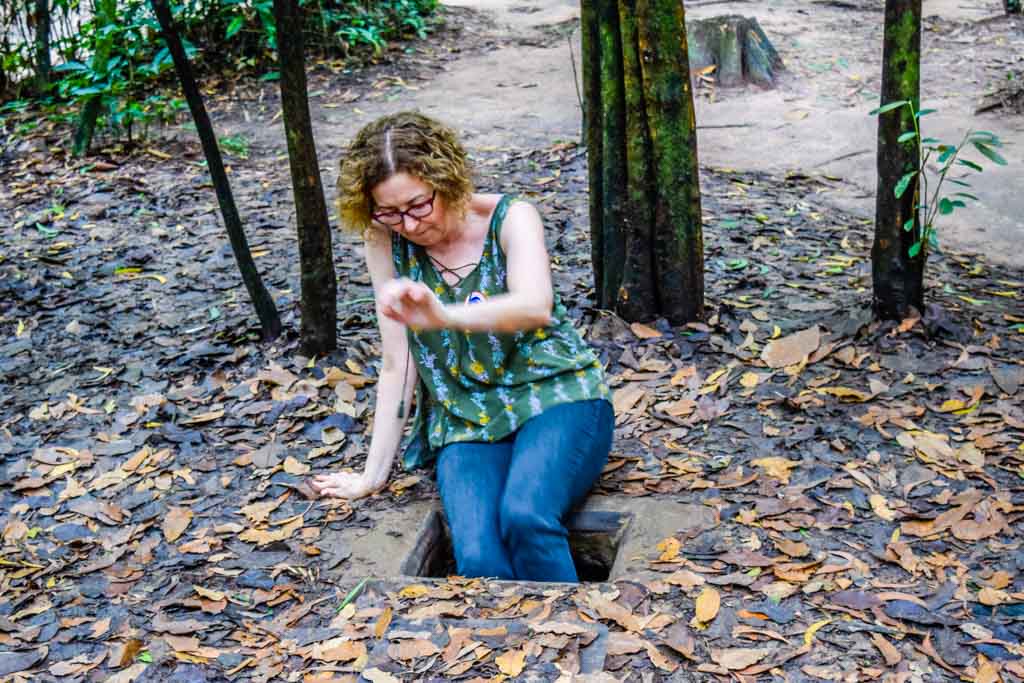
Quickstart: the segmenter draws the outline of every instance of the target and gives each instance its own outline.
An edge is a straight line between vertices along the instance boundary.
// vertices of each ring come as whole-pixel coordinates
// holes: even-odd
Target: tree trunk
[[[784,69],[783,62],[756,19],[735,15],[726,15],[694,21],[687,26],[687,37],[690,69],[699,70],[714,65],[716,84],[727,87],[751,83],[767,88],[774,87],[778,72]]]
[[[613,309],[627,320],[648,320],[662,315],[675,325],[703,318],[703,268],[701,218],[695,127],[682,4],[675,0],[583,0],[585,131],[588,148],[591,223],[597,302],[600,307]]]
[[[657,288],[651,274],[655,271],[654,254],[652,249],[655,193],[651,181],[653,174],[641,59],[637,23],[637,0],[619,0],[619,11],[625,104],[625,131],[627,208],[621,222],[624,244],[622,279],[617,294],[616,309],[625,319],[634,320],[653,317],[650,313],[661,309]]]
[[[1022,0],[1003,0],[1005,12],[1008,14],[1022,14]]]
[[[330,228],[309,112],[305,68],[302,20],[297,0],[272,0],[277,29],[283,118],[286,133],[297,218],[301,280],[301,337],[304,354],[312,355],[324,354],[336,348],[337,294]]]
[[[909,314],[911,306],[919,311],[923,310],[923,276],[927,249],[921,249],[914,258],[908,252],[921,232],[915,208],[922,200],[916,175],[900,198],[895,197],[894,189],[903,175],[918,168],[921,151],[915,139],[899,144],[898,139],[902,133],[914,130],[914,117],[906,106],[879,114],[877,160],[878,177],[876,199],[875,235],[872,250],[873,300],[876,317],[887,320],[901,320]],[[881,105],[900,100],[913,102],[914,111],[919,110],[920,90],[920,46],[921,0],[886,0]]]
[[[174,27],[168,0],[150,0],[170,52],[203,147],[208,166],[232,249],[244,283],[261,323],[263,340],[268,341],[277,337],[281,330],[281,321],[272,298],[264,286],[252,257],[225,171],[215,135],[181,41]]]
[[[75,157],[81,157],[87,153],[91,145],[102,104],[102,95],[92,95],[84,104],[80,113],[75,135],[73,141],[72,152]],[[105,34],[99,39],[96,51],[92,59],[92,71],[99,73],[105,73],[108,60],[113,44],[112,34]],[[95,18],[102,28],[115,26],[117,22],[116,9],[116,0],[98,0],[95,4]]]
[[[37,87],[40,94],[45,94],[51,82],[52,73],[50,50],[51,17],[49,0],[35,0],[35,64]]]

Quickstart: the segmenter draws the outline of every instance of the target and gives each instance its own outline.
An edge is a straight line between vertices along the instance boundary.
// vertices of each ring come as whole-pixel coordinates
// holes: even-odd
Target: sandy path
[[[689,8],[688,16],[693,19],[734,12],[757,17],[787,63],[788,71],[777,90],[739,89],[698,97],[699,151],[702,165],[746,171],[791,172],[826,175],[843,181],[816,197],[817,207],[830,204],[869,221],[874,214],[876,121],[867,114],[878,102],[882,23],[881,0],[854,10],[801,0],[770,0],[753,4],[739,0]],[[464,55],[397,101],[361,101],[356,110],[321,110],[316,135],[330,158],[358,126],[385,112],[414,107],[460,127],[471,147],[547,145],[558,139],[579,140],[581,113],[573,67],[579,70],[578,0],[446,0],[445,4],[484,12],[495,21],[495,47],[487,52]],[[994,39],[972,23],[1001,13],[1000,0],[982,0],[967,7],[958,0],[925,0],[926,29],[924,33],[923,104],[940,111],[926,119],[926,134],[952,143],[969,127],[993,131],[1005,140],[1008,168],[985,162],[986,172],[974,185],[981,202],[942,220],[939,233],[943,246],[980,253],[995,261],[1021,263],[1016,249],[1024,239],[1024,192],[1019,191],[1024,137],[1024,119],[998,113],[972,114],[992,74],[983,68],[993,55],[1007,54],[1009,62],[1024,58],[1024,30],[1008,31],[1005,22],[990,22],[1001,35]]]

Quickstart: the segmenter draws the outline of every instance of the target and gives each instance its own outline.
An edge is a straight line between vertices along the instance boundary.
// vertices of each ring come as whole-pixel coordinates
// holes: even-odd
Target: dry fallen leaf
[[[780,368],[805,362],[813,352],[818,349],[821,341],[820,329],[816,326],[769,342],[762,351],[761,358],[770,368]]]
[[[440,652],[440,648],[428,639],[406,639],[390,645],[387,649],[388,655],[393,659],[405,661],[423,657],[431,656]]]
[[[189,525],[193,517],[193,513],[191,509],[178,506],[172,506],[169,510],[162,523],[162,529],[167,542],[173,543],[182,535]]]
[[[717,615],[720,608],[721,600],[719,592],[713,587],[708,586],[704,588],[698,597],[695,604],[696,618],[699,622],[706,624],[712,622]]]
[[[499,670],[505,675],[513,678],[521,674],[525,665],[526,652],[521,649],[515,649],[507,652],[495,658],[495,662],[498,666]]]
[[[798,466],[799,462],[776,456],[752,460],[751,465],[762,468],[768,476],[779,480],[784,483],[789,483],[790,470]]]
[[[712,648],[710,651],[711,657],[714,662],[726,669],[733,670],[741,670],[759,662],[767,656],[770,651],[766,648],[732,648],[718,649]]]
[[[630,328],[634,334],[640,339],[648,339],[659,338],[663,336],[662,333],[655,329],[643,324],[635,322],[630,325]]]

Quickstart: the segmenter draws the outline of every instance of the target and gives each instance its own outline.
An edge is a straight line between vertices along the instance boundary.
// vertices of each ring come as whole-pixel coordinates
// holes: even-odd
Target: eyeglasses
[[[399,210],[373,213],[372,218],[376,221],[384,225],[391,226],[397,226],[402,224],[406,215],[418,220],[425,218],[431,214],[433,210],[433,205],[437,192],[435,189],[430,198],[423,202],[409,206],[409,208],[403,211]]]

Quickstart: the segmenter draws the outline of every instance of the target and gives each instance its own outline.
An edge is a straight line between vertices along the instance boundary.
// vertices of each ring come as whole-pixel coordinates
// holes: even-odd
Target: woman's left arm
[[[500,235],[500,245],[506,255],[507,273],[507,293],[494,296],[484,301],[470,304],[455,304],[444,307],[449,328],[473,332],[514,332],[547,327],[552,321],[553,291],[549,256],[546,249],[541,218],[535,207],[525,202],[514,202],[508,209]]]

